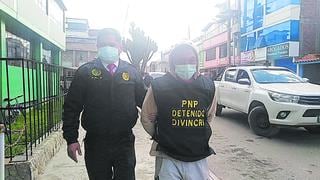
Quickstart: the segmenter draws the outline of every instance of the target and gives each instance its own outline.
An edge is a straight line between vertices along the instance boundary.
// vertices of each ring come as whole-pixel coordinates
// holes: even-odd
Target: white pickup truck
[[[279,132],[281,126],[286,126],[303,127],[311,133],[320,133],[320,86],[309,83],[307,79],[301,78],[286,68],[278,67],[254,66],[246,67],[234,67],[226,69],[220,82],[216,82],[217,98],[217,110],[216,115],[221,116],[222,110],[226,107],[248,114],[248,120],[250,127],[255,134],[267,137],[273,136]]]

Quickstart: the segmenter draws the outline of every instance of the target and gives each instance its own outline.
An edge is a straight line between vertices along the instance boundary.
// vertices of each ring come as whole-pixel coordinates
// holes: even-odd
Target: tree
[[[153,41],[150,37],[145,35],[144,31],[139,28],[136,27],[134,23],[131,23],[131,28],[130,26],[129,33],[132,39],[126,39],[124,45],[124,51],[127,55],[130,62],[142,73],[144,73],[146,68],[147,63],[153,56],[156,51],[157,53],[158,47],[155,41]]]

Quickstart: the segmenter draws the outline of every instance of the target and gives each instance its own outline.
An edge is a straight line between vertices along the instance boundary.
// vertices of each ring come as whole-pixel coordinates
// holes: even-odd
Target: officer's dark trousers
[[[136,163],[134,144],[135,138],[132,132],[115,135],[106,135],[104,136],[87,133],[85,140],[85,161],[87,170],[90,180],[135,180],[135,171],[134,171]]]

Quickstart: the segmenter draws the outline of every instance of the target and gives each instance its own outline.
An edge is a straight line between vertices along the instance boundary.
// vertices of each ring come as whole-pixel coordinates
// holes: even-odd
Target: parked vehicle
[[[154,79],[159,78],[157,77],[161,77],[167,73],[161,72],[149,72],[149,75]]]
[[[234,67],[226,69],[220,82],[216,82],[218,103],[216,115],[220,116],[224,107],[226,107],[248,114],[248,120],[250,127],[255,134],[268,137],[272,136],[278,133],[281,126],[286,126],[303,127],[311,133],[320,133],[320,86],[309,83],[307,79],[301,78],[286,68],[278,67],[252,66],[247,67]]]
[[[152,81],[157,78],[161,77],[166,74],[163,72],[148,72],[150,73],[146,73],[143,78],[144,82],[147,87],[150,87]]]

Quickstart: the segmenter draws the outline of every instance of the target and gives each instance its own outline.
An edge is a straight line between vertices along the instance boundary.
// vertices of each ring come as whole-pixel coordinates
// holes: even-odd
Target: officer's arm
[[[83,109],[84,102],[85,82],[83,79],[79,70],[77,70],[74,78],[71,84],[67,95],[65,99],[64,106],[63,119],[62,117],[63,123],[63,128],[62,126],[64,140],[65,139],[69,145],[73,143],[78,142],[78,140],[79,118],[80,114]]]
[[[152,90],[152,88],[150,87],[145,97],[142,107],[141,115],[141,119],[140,119],[143,126],[147,133],[152,137],[153,137],[155,130],[155,123],[157,112],[157,107],[154,98]]]
[[[137,72],[136,79],[135,88],[135,92],[136,106],[137,106],[141,108],[146,94],[146,87],[140,74],[138,73]]]

